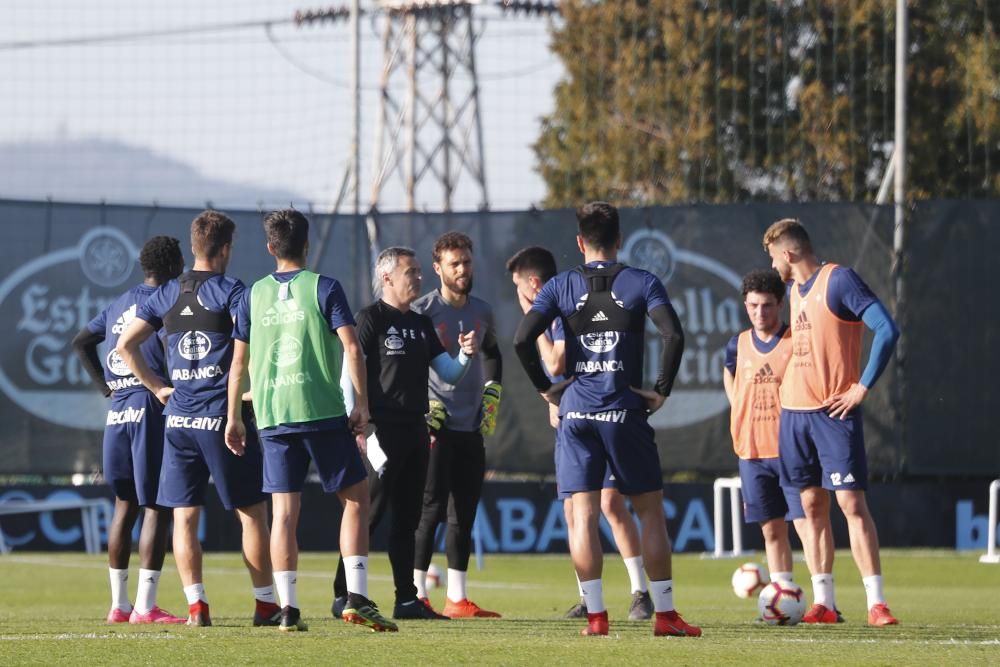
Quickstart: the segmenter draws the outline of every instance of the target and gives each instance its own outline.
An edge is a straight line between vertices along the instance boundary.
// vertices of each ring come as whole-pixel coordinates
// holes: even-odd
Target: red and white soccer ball
[[[754,563],[747,562],[740,566],[734,573],[731,581],[733,590],[737,597],[745,599],[753,596],[768,583],[769,579],[768,574],[766,569]]]
[[[805,595],[799,586],[791,582],[775,581],[764,587],[758,599],[758,607],[761,619],[771,625],[795,625],[801,621],[806,610],[806,602]]]
[[[438,588],[442,583],[442,578],[443,574],[440,568],[434,564],[429,564],[426,576],[426,587],[428,590]]]

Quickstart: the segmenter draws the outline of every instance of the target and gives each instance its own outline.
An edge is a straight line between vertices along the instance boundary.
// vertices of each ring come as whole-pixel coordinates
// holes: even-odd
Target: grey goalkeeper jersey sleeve
[[[471,294],[463,307],[455,308],[444,301],[438,289],[416,300],[410,307],[430,317],[440,340],[450,356],[456,356],[459,350],[458,334],[475,329],[477,342],[481,348],[488,334],[495,339],[495,324],[492,306]],[[429,398],[441,401],[446,407],[449,416],[445,426],[450,430],[471,432],[478,430],[481,417],[480,412],[485,379],[481,352],[471,359],[468,370],[456,385],[445,383],[431,368],[429,382]]]

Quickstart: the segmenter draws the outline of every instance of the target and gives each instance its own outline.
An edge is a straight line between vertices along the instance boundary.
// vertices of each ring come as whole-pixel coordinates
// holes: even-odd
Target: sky
[[[207,180],[245,184],[246,207],[256,207],[267,193],[289,192],[326,211],[336,198],[350,155],[349,27],[346,22],[299,27],[283,24],[205,31],[204,27],[287,19],[299,10],[346,6],[347,2],[312,4],[283,0],[173,0],[163,3],[134,0],[6,0],[0,36],[0,146],[100,140],[145,149],[166,160],[190,166]],[[552,109],[552,92],[563,70],[549,50],[548,20],[502,17],[494,8],[477,9],[477,23],[482,32],[476,48],[489,201],[493,210],[520,210],[540,202],[545,193],[530,146],[539,133],[539,119]],[[362,18],[362,210],[370,203],[378,81],[382,66],[380,21],[372,13]],[[123,190],[107,184],[115,175],[90,167],[70,169],[74,196],[92,189],[95,201]],[[137,203],[201,205],[204,201],[180,201],[184,193],[158,197],[156,182],[129,189]],[[483,196],[475,182],[463,174],[452,206],[456,210],[477,209]],[[419,210],[441,210],[443,195],[429,181],[418,189],[416,205]],[[384,211],[402,210],[405,201],[398,180],[385,187],[378,207]],[[18,198],[12,186],[0,174],[0,197]],[[142,35],[175,28],[201,29],[167,36]],[[54,45],[46,42],[81,38],[93,40],[86,44]],[[110,35],[127,38],[95,40]],[[376,3],[362,0],[363,9]]]

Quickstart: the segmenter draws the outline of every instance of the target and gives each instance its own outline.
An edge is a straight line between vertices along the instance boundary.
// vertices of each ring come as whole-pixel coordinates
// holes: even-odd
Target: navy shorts
[[[746,523],[759,523],[782,517],[787,521],[804,518],[804,514],[799,489],[780,485],[780,466],[778,457],[764,459],[739,459],[739,466],[743,501],[744,519]]]
[[[821,487],[830,490],[863,490],[867,488],[868,469],[864,443],[862,413],[858,407],[844,419],[832,418],[824,411],[802,412],[781,410],[779,436],[779,455],[782,485],[800,489],[808,487]]]
[[[163,435],[164,431],[163,406],[153,394],[145,390],[131,392],[125,396],[113,398],[107,416],[102,448],[104,476],[117,498],[147,507],[156,504],[160,471],[163,453]]]
[[[604,483],[601,489],[616,488],[614,475],[611,471],[610,465],[607,465]],[[557,429],[555,443],[555,456],[557,468],[560,455],[560,449],[562,440],[561,429]],[[571,492],[562,491],[557,482],[557,498],[560,500],[566,500],[572,496]]]
[[[210,475],[223,506],[228,510],[249,507],[265,500],[266,496],[262,490],[262,458],[252,413],[245,402],[243,416],[247,429],[245,453],[238,457],[228,449],[224,440],[226,416],[166,416],[165,421],[164,454],[157,504],[168,507],[195,507],[204,505],[205,491]]]
[[[335,427],[323,430],[278,434],[261,433],[264,461],[264,491],[271,493],[301,492],[311,460],[315,465],[325,492],[333,493],[351,486],[367,478],[367,473],[354,437],[347,425],[347,417],[341,417]]]
[[[596,491],[606,487],[609,467],[614,479],[614,484],[624,495],[634,495],[663,489],[663,483],[659,457],[654,438],[654,432],[648,423],[648,416],[645,410],[613,410],[589,415],[584,418],[562,417],[560,425],[562,441],[556,449],[556,468],[557,488],[564,493]]]

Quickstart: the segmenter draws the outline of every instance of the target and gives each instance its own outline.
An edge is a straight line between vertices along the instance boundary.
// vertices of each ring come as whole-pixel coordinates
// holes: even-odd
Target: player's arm
[[[840,266],[832,274],[828,291],[828,306],[833,301],[832,310],[843,318],[850,315],[857,317],[875,334],[868,360],[859,382],[851,385],[846,391],[830,398],[826,404],[829,416],[843,419],[865,399],[869,391],[888,365],[899,337],[899,330],[886,308],[853,270]]]
[[[423,334],[428,346],[427,352],[430,359],[430,366],[442,381],[455,386],[464,376],[470,364],[471,360],[479,351],[475,330],[461,333],[458,335],[459,352],[454,358],[449,354],[441,343],[431,319],[427,317],[422,317]]]
[[[238,289],[237,294],[231,296],[231,304],[235,304],[230,309],[233,319],[233,352],[227,389],[227,422],[225,432],[225,441],[228,448],[239,457],[245,453],[245,439],[246,431],[242,416],[242,403],[248,391],[250,378],[248,373],[249,345],[251,328],[250,321],[250,290]]]
[[[337,328],[336,333],[344,349],[345,363],[350,379],[355,398],[355,404],[349,415],[349,424],[355,435],[363,435],[369,420],[367,381],[364,358],[364,354],[353,325],[344,325]]]
[[[899,330],[882,303],[877,301],[864,310],[862,320],[869,329],[873,331],[874,336],[868,360],[859,382],[852,385],[844,392],[830,398],[827,403],[828,413],[831,417],[843,419],[854,409],[861,404],[890,361],[899,337]]]
[[[552,338],[545,334],[538,337],[537,342],[539,349],[541,359],[549,375],[554,376],[559,376],[565,374],[565,343],[563,331],[561,326],[557,327],[553,324],[554,329]],[[560,321],[555,319],[554,324]]]
[[[516,331],[513,343],[519,360],[534,387],[551,403],[558,405],[563,391],[570,380],[553,385],[545,374],[539,350],[536,343],[538,336],[542,334],[558,314],[554,299],[550,294],[549,286],[553,283],[550,281],[536,297],[534,306],[523,317]]]
[[[97,350],[98,345],[106,339],[103,333],[94,332],[88,327],[83,327],[74,338],[71,343],[84,368],[97,388],[105,397],[109,397],[112,393],[105,380],[102,365]]]
[[[434,357],[430,363],[431,367],[443,382],[453,385],[457,384],[464,376],[468,369],[471,356],[475,354],[475,350],[467,354],[465,350],[460,350],[456,357],[451,357],[447,352],[443,352]],[[474,332],[467,332],[474,337]],[[474,348],[474,342],[469,346]]]
[[[678,315],[668,300],[651,309],[648,314],[662,340],[660,366],[656,382],[652,391],[633,387],[632,389],[646,400],[647,408],[651,413],[659,409],[670,394],[682,359],[685,343],[682,327]]]
[[[482,395],[481,410],[480,432],[485,436],[492,436],[495,432],[502,393],[502,358],[496,335],[492,312],[488,316],[482,345],[483,367],[486,380]],[[464,343],[460,337],[460,345]]]
[[[491,320],[487,325],[483,340],[481,350],[483,357],[483,368],[487,383],[493,382],[498,383],[502,383],[502,358],[496,335],[495,329]]]
[[[246,431],[242,416],[242,400],[243,394],[248,384],[249,377],[247,372],[249,355],[249,344],[242,339],[234,339],[233,355],[231,364],[227,390],[228,398],[228,415],[225,436],[226,445],[236,456],[242,456],[245,451],[245,439]]]
[[[723,383],[725,392],[731,407],[733,403],[733,386],[737,365],[738,335],[731,338],[727,345],[723,376]]]
[[[136,317],[129,325],[119,339],[116,350],[137,379],[165,405],[174,388],[165,384],[149,367],[140,351],[140,346],[151,336],[155,334],[155,330],[151,324],[140,317]]]

